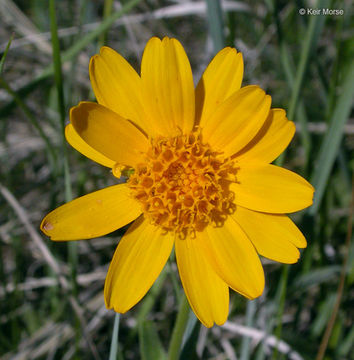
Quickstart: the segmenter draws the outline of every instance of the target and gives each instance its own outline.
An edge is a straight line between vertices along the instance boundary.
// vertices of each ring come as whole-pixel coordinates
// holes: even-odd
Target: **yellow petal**
[[[204,250],[208,253],[210,261],[221,278],[234,290],[251,299],[258,297],[262,294],[264,287],[264,272],[259,258],[253,245],[246,235],[237,223],[229,215],[222,227],[216,227],[208,226],[206,229],[207,236],[204,240]]]
[[[204,72],[196,88],[196,120],[202,128],[215,110],[217,106],[225,100],[240,88],[243,76],[243,58],[241,53],[237,53],[236,49],[227,47],[217,53]]]
[[[60,241],[86,239],[102,236],[107,234],[124,226],[138,217],[142,211],[139,203],[131,197],[130,190],[126,184],[118,184],[120,185],[111,186],[78,198],[67,203],[50,212],[42,221],[40,227],[43,232],[53,240]]]
[[[104,293],[106,308],[112,308],[117,312],[124,313],[137,303],[146,293],[150,288],[162,270],[171,252],[174,241],[174,235],[170,233],[164,234],[160,228],[151,224],[142,216],[131,226],[121,240],[116,250],[109,268],[105,283]]]
[[[216,150],[223,151],[226,156],[230,156],[237,152],[247,145],[257,133],[263,125],[268,115],[271,102],[270,96],[266,95],[263,90],[253,85],[244,87],[235,93],[220,105],[213,114],[202,129],[203,140],[208,143]]]
[[[91,58],[89,69],[91,83],[97,100],[99,103],[112,110],[121,116],[132,121],[146,132],[149,128],[144,112],[141,99],[141,80],[139,76],[136,72],[124,58],[112,49],[108,47],[102,47],[99,55],[96,55]]]
[[[252,242],[259,254],[273,260],[284,263],[294,263],[298,261],[300,254],[296,246],[301,247],[306,247],[306,240],[300,231],[288,216],[279,214],[270,214],[253,211],[237,205],[236,211],[231,215],[238,223]]]
[[[68,124],[65,129],[65,135],[66,139],[71,146],[85,156],[94,161],[104,166],[111,168],[115,165],[115,161],[112,160],[103,155],[99,152],[95,150],[84,141],[77,133],[72,125],[73,124]]]
[[[70,119],[76,131],[83,140],[90,146],[105,156],[121,164],[134,167],[137,163],[141,162],[142,156],[141,154],[147,151],[149,144],[147,139],[140,130],[132,124],[104,106],[95,103],[85,102],[81,102],[78,106],[71,108],[70,115]]]
[[[202,238],[188,238],[182,239],[176,238],[175,247],[178,268],[183,287],[191,307],[198,318],[206,327],[212,327],[214,323],[221,325],[226,321],[228,315],[229,299],[229,292],[228,287],[224,281],[217,275],[201,251],[201,243],[205,240]]]
[[[252,140],[252,141],[245,146],[240,152],[236,154],[236,159],[239,161],[263,161],[269,163],[276,159],[286,148],[295,134],[295,124],[287,119],[285,111],[282,109],[271,109],[268,117],[262,128]]]
[[[289,213],[301,210],[311,205],[313,201],[313,196],[314,188],[305,179],[293,172],[273,165],[257,163],[247,163],[243,162],[240,167],[236,175],[236,183],[231,183],[230,188],[235,194],[235,203],[242,206],[253,210],[270,213]]]
[[[179,134],[182,129],[183,134],[189,132],[193,129],[194,123],[195,102],[193,78],[190,64],[186,54],[181,44],[175,39],[170,39],[165,37],[162,41],[154,36],[147,44],[142,59],[141,72],[141,76],[143,87],[143,101],[145,110],[148,115],[150,120],[156,125],[157,133],[167,136],[173,136]]]

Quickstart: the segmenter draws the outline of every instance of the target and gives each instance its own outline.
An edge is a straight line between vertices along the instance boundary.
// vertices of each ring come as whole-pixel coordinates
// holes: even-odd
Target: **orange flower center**
[[[202,142],[200,133],[194,132],[188,135],[183,135],[172,138],[162,138],[151,141],[151,146],[145,157],[145,162],[138,165],[128,182],[134,197],[141,202],[144,214],[151,222],[167,231],[173,231],[183,238],[188,234],[195,235],[195,231],[201,231],[208,225],[221,226],[228,215],[235,210],[234,195],[229,189],[230,182],[235,181],[237,169],[234,162],[229,158],[223,158],[221,154],[214,151],[206,144]]]

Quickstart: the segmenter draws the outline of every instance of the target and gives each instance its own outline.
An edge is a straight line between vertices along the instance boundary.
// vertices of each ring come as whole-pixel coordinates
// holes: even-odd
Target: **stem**
[[[286,294],[287,288],[287,284],[289,272],[289,266],[285,265],[283,268],[279,292],[279,300],[277,318],[276,323],[277,321],[277,326],[275,332],[275,336],[277,339],[277,343],[275,349],[275,351],[272,356],[272,359],[277,359],[278,353],[278,342],[280,341],[282,329],[282,319],[284,311]]]
[[[111,345],[110,349],[109,360],[117,360],[118,344],[119,326],[120,314],[116,312],[115,317],[113,331],[111,341]]]
[[[187,325],[188,317],[190,309],[189,306],[188,301],[184,293],[182,296],[180,308],[177,317],[175,325],[173,331],[168,354],[168,360],[178,360],[184,333]]]

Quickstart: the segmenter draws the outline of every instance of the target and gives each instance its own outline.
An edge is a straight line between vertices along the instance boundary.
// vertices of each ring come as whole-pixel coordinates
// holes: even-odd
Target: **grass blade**
[[[295,111],[297,106],[298,101],[300,92],[306,71],[311,51],[315,48],[314,43],[315,45],[320,34],[324,24],[326,16],[311,16],[309,24],[307,31],[302,47],[299,64],[297,69],[294,86],[290,103],[289,107],[288,116],[290,120],[294,120]],[[329,5],[329,0],[321,0],[321,8],[327,8]],[[320,1],[317,1],[315,6],[312,7],[319,8]]]
[[[301,137],[301,141],[305,151],[305,157],[306,161],[305,168],[308,163],[312,146],[312,142],[310,134],[308,130],[307,121],[307,117],[304,104],[301,98],[298,103],[298,108],[296,113],[296,117],[299,122],[301,126],[300,137]],[[280,48],[280,57],[284,70],[289,87],[292,89],[294,86],[295,81],[293,65],[291,61],[289,49],[283,41],[281,41]]]
[[[113,0],[106,0],[104,1],[103,14],[103,18],[104,20],[110,17],[113,7]],[[100,46],[102,46],[106,43],[107,39],[107,34],[108,30],[107,30],[100,35],[99,42]]]
[[[62,66],[59,41],[57,28],[57,24],[55,6],[55,0],[50,0],[49,4],[50,26],[52,39],[51,39],[53,54],[54,77],[57,91],[58,105],[60,117],[61,137],[62,145],[64,176],[65,192],[65,198],[66,202],[72,201],[72,193],[71,182],[67,152],[67,145],[64,133],[65,131],[65,122],[66,112],[64,98],[63,81]],[[69,254],[69,262],[71,265],[72,279],[74,290],[76,287],[76,272],[78,255],[77,254],[77,244],[73,242],[68,242]]]
[[[59,108],[60,118],[62,131],[64,132],[66,111],[65,110],[64,98],[63,83],[62,68],[59,42],[57,30],[57,24],[55,8],[55,0],[50,0],[49,5],[51,35],[52,39],[51,39],[53,54],[54,75],[56,84]]]
[[[166,354],[163,348],[154,323],[151,321],[143,321],[139,326],[139,340],[141,359],[144,360],[162,360],[166,359]]]
[[[312,177],[311,182],[316,189],[314,197],[314,204],[309,211],[310,215],[316,214],[320,206],[330,174],[332,168],[338,152],[344,129],[344,126],[348,118],[352,106],[352,102],[354,95],[354,63],[351,62],[347,71],[343,77],[344,81],[341,94],[338,99],[337,104],[333,112],[330,122],[330,126],[321,145],[321,147],[317,158],[315,162],[315,168]]]
[[[192,311],[189,312],[188,320],[186,328],[184,332],[182,343],[182,349],[180,355],[180,359],[194,359],[198,358],[197,352],[197,347],[199,335],[201,327],[201,324]]]
[[[214,49],[215,53],[222,49],[225,43],[224,30],[223,19],[221,5],[219,0],[206,0],[207,6],[207,17],[208,15],[210,33],[213,41]]]
[[[57,30],[57,25],[55,9],[55,0],[50,0],[49,4],[50,22],[52,41],[54,73],[56,87],[57,89],[58,104],[60,116],[60,120],[62,144],[62,148],[64,156],[64,166],[65,188],[65,197],[67,202],[72,200],[72,196],[70,174],[68,164],[66,146],[66,142],[64,133],[66,112],[64,101],[63,80],[61,59],[59,42]]]
[[[10,37],[9,41],[4,52],[2,58],[1,56],[0,65],[0,75],[2,74],[5,61],[6,57],[10,47],[12,41],[14,36],[14,34],[13,33]]]

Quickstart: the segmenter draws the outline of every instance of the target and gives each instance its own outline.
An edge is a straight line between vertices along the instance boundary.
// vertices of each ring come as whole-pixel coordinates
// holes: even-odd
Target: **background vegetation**
[[[232,292],[229,321],[223,326],[206,329],[190,314],[184,338],[181,359],[353,359],[354,246],[350,245],[353,207],[351,203],[353,169],[354,125],[351,109],[354,90],[353,1],[286,1],[278,0],[256,1],[221,1],[221,10],[218,1],[160,0],[91,1],[87,0],[0,0],[0,299],[0,359],[108,359],[115,315],[104,308],[103,285],[108,264],[124,229],[102,238],[72,243],[52,243],[38,231],[40,221],[47,212],[70,199],[113,183],[114,179],[108,171],[83,157],[63,141],[63,125],[68,119],[69,108],[82,100],[94,100],[88,77],[88,60],[105,43],[125,56],[138,71],[143,48],[151,36],[174,36],[182,42],[190,58],[196,82],[217,50],[227,44],[243,52],[245,65],[244,84],[259,84],[272,96],[273,106],[286,108],[290,119],[297,122],[297,133],[288,151],[279,161],[311,181],[317,190],[314,207],[293,216],[309,243],[298,264],[286,266],[263,259],[266,277],[266,288],[261,298],[251,302]],[[118,359],[163,359],[168,348],[180,300],[181,288],[175,263],[170,262],[144,300],[120,319],[119,340],[113,335],[111,358],[118,343]],[[299,15],[300,8],[343,9],[343,15]]]

